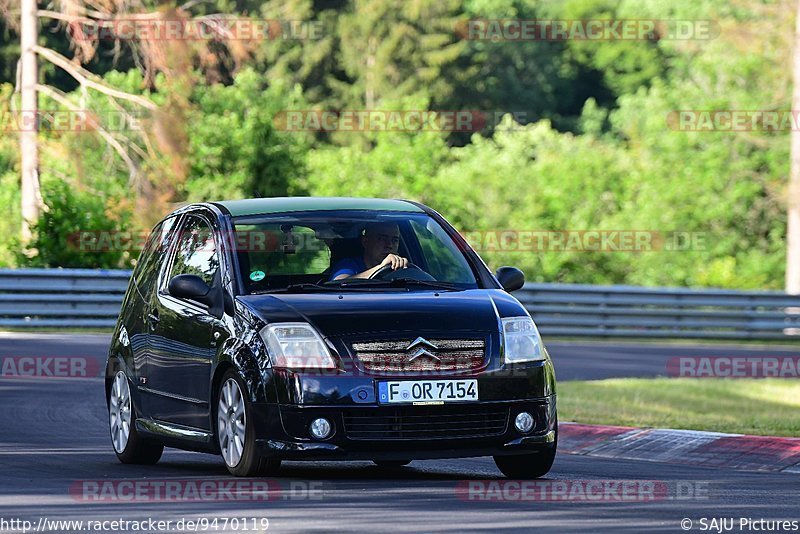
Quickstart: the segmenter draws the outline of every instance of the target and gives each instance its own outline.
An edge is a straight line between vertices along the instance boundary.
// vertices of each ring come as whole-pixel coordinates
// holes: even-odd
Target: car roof
[[[355,210],[425,212],[419,206],[406,200],[350,197],[272,197],[270,198],[260,198],[218,201],[211,203],[227,210],[233,217],[301,211],[324,211]]]

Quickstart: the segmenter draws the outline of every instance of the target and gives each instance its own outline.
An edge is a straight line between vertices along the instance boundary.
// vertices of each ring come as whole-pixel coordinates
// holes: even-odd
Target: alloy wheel
[[[221,452],[226,464],[230,467],[235,467],[240,462],[244,449],[246,433],[245,402],[242,393],[236,380],[232,378],[228,378],[221,389],[218,407],[218,423],[217,428]]]
[[[112,441],[116,452],[122,453],[127,446],[130,435],[131,425],[131,399],[130,390],[127,379],[123,371],[119,371],[115,376],[112,386],[109,404],[109,412]]]

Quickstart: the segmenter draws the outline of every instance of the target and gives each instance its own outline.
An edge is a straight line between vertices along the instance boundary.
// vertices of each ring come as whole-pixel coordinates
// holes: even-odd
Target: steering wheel
[[[435,281],[435,278],[414,264],[409,262],[406,268],[402,268],[394,271],[390,265],[384,265],[370,276],[369,279],[392,280],[398,278],[410,278],[416,280],[431,281]]]
[[[378,269],[377,271],[373,272],[369,279],[382,279],[389,271],[393,271],[391,265],[385,265]]]

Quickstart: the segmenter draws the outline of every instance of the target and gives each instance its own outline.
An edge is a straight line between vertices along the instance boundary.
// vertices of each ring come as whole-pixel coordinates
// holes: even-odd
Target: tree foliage
[[[63,236],[80,229],[145,229],[176,202],[225,198],[307,194],[413,198],[432,205],[464,232],[641,231],[668,237],[674,232],[703,236],[688,249],[639,251],[505,250],[484,247],[481,254],[492,267],[509,264],[522,267],[531,281],[762,288],[782,288],[785,238],[785,186],[788,173],[788,132],[694,132],[677,130],[667,116],[678,110],[789,110],[792,84],[787,70],[793,37],[792,6],[782,3],[704,1],[550,0],[533,3],[516,0],[370,0],[295,0],[227,3],[220,0],[197,8],[202,15],[223,11],[245,16],[292,21],[304,32],[315,24],[320,38],[276,38],[249,45],[241,55],[219,55],[213,67],[196,55],[179,76],[157,68],[152,83],[123,56],[115,69],[105,49],[89,67],[111,85],[149,98],[171,113],[143,124],[158,150],[144,167],[143,182],[131,184],[124,162],[96,135],[46,131],[41,133],[44,215],[35,259],[17,253],[13,239],[19,214],[12,209],[0,226],[0,264],[124,266],[133,261],[129,253],[101,255],[71,251]],[[651,39],[628,41],[501,41],[464,39],[457,29],[466,19],[635,19],[712,20],[721,30],[718,37],[706,40]],[[480,132],[340,132],[330,136],[283,130],[275,117],[285,110],[454,109],[515,112]],[[18,165],[13,135],[0,138],[0,202],[13,207],[18,203]],[[51,76],[47,81],[66,92],[69,100],[103,109],[108,105]],[[0,59],[17,55],[13,31],[0,26]],[[2,107],[13,103],[13,68],[2,66]],[[44,37],[58,50],[69,49],[55,32]]]

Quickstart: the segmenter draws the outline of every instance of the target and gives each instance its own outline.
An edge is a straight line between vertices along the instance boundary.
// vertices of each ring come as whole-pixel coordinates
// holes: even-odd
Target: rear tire
[[[216,428],[221,454],[228,470],[233,476],[246,477],[260,475],[272,475],[276,473],[281,463],[279,459],[261,456],[256,452],[255,435],[252,413],[253,410],[249,398],[242,392],[247,391],[235,369],[229,369],[222,378],[217,398],[217,423]]]
[[[112,381],[108,404],[110,430],[112,445],[120,462],[126,464],[152,465],[157,463],[163,454],[163,444],[154,440],[143,438],[136,429],[136,414],[132,403],[129,383],[124,371],[118,371]]]
[[[543,477],[550,471],[555,459],[557,449],[558,431],[558,426],[556,421],[555,436],[555,441],[537,453],[516,455],[500,456],[494,456],[494,460],[497,466],[500,470],[507,478],[516,479],[534,479]]]

